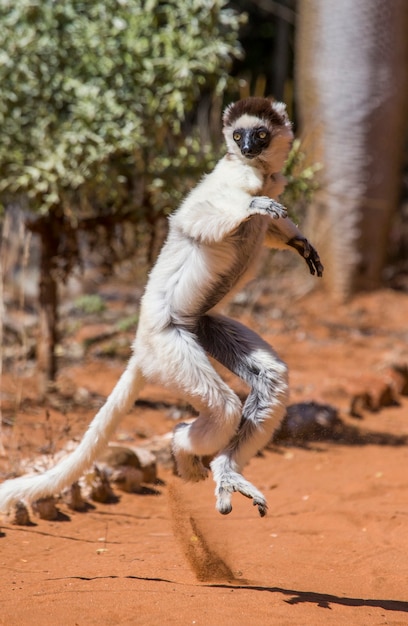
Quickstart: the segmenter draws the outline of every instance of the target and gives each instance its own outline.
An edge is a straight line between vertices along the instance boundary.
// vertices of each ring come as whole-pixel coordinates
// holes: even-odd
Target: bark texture
[[[357,291],[379,287],[386,254],[391,220],[397,205],[401,182],[401,167],[407,120],[408,6],[407,0],[299,0],[296,76],[299,116],[307,153],[311,161],[322,163],[321,189],[316,195],[307,219],[307,230],[319,250],[326,269],[326,280],[332,294],[343,300]]]

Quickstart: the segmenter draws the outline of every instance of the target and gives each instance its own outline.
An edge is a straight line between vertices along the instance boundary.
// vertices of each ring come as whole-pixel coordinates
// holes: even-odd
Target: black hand
[[[306,238],[298,237],[294,237],[286,243],[295,249],[305,260],[309,268],[311,274],[313,275],[317,272],[317,276],[322,277],[324,268],[320,260],[320,258],[315,248],[310,244]]]

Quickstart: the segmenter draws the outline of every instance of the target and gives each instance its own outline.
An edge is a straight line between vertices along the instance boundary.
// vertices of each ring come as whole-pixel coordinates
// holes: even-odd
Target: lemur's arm
[[[271,248],[285,248],[292,247],[302,256],[307,264],[312,275],[316,274],[321,278],[324,268],[320,260],[318,253],[289,217],[280,217],[270,222],[265,239],[265,245]]]
[[[312,275],[316,273],[321,277],[324,269],[317,252],[289,217],[280,217],[271,221],[265,239],[265,245],[271,248],[285,248],[292,247],[304,258]],[[281,172],[275,172],[267,177],[264,183],[262,193],[272,198],[276,198],[281,195],[285,187],[287,181]]]

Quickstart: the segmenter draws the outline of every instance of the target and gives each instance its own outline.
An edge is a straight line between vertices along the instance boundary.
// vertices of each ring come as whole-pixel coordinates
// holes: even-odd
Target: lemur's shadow
[[[205,585],[209,587],[228,589],[240,589],[269,592],[270,593],[280,594],[291,597],[284,602],[294,605],[304,603],[312,603],[319,607],[329,609],[331,604],[354,607],[363,607],[380,608],[385,610],[401,612],[408,612],[408,602],[404,601],[380,599],[368,599],[338,596],[330,594],[320,593],[308,591],[300,591],[276,587],[271,587],[247,584],[241,585],[221,583],[214,583]]]
[[[205,587],[230,590],[238,589],[243,590],[266,592],[274,594],[280,594],[284,596],[289,596],[285,602],[292,605],[304,603],[309,603],[325,609],[330,609],[332,605],[336,605],[352,607],[365,607],[378,608],[389,611],[408,613],[408,601],[380,599],[368,599],[351,597],[308,591],[301,591],[271,586],[267,586],[252,584],[248,581],[239,583],[237,579],[233,579],[237,582],[205,582],[198,585]],[[60,578],[50,578],[46,580],[60,580],[77,579],[89,581],[109,578],[110,579],[126,579],[140,581],[140,580],[153,582],[166,583],[173,585],[185,585],[174,580],[160,577],[155,577],[131,575],[120,576],[118,575],[110,575],[106,576],[94,576],[90,577],[80,576],[72,576]]]

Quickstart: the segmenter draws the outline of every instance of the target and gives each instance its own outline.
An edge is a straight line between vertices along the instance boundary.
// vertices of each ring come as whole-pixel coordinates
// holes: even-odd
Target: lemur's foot
[[[221,514],[226,515],[232,511],[231,499],[234,492],[239,492],[244,496],[253,500],[253,505],[258,507],[258,510],[261,517],[265,516],[267,511],[267,503],[265,498],[260,491],[240,474],[230,469],[225,469],[216,477],[215,475],[216,487],[215,494],[217,499],[216,502],[216,508]]]
[[[309,268],[311,274],[313,275],[317,272],[317,276],[321,277],[323,274],[324,267],[321,262],[319,255],[315,248],[311,245],[307,239],[302,237],[294,237],[286,243],[295,249],[305,260]]]
[[[287,218],[287,211],[285,207],[278,202],[274,200],[267,196],[257,196],[252,200],[250,204],[250,208],[270,216],[275,219],[283,218]]]
[[[232,510],[231,500],[233,492],[238,492],[248,498],[253,500],[253,505],[258,507],[258,510],[261,517],[265,516],[267,511],[267,503],[265,498],[262,493],[253,486],[250,482],[246,480],[240,475],[232,472],[217,484],[216,493],[217,500],[216,507],[219,512],[224,515],[229,514]]]

